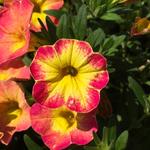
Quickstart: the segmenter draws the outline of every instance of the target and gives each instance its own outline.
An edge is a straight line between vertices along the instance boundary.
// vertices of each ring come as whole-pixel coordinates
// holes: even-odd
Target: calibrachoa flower
[[[17,83],[13,81],[8,80],[6,81],[0,81],[0,140],[2,143],[7,145],[10,141],[13,135],[16,131],[20,131],[25,130],[30,127],[31,123],[30,118],[30,112],[29,114],[30,108],[26,102],[22,88]]]
[[[134,24],[133,25],[131,29],[131,35],[134,36],[140,35],[148,33],[150,33],[150,21],[148,19],[144,18],[137,17]]]
[[[61,8],[63,6],[64,2],[63,0],[30,0],[33,2],[34,6],[33,12],[32,14],[31,25],[31,29],[37,32],[38,31],[40,31],[41,27],[40,23],[39,23],[38,19],[39,17],[46,26],[46,22],[45,19],[47,15],[44,11],[49,10],[57,10]],[[57,24],[58,20],[54,17],[53,16],[49,16],[52,21],[56,24]]]
[[[0,80],[16,79],[30,79],[30,71],[28,67],[24,65],[24,64],[21,58],[16,58],[16,59],[9,61],[0,65]]]
[[[40,47],[37,51],[36,55],[31,65],[30,69],[33,76],[36,82],[33,88],[33,95],[38,102],[47,106],[54,108],[65,105],[70,109],[79,112],[88,112],[97,107],[100,98],[99,93],[100,90],[105,87],[109,79],[108,73],[106,69],[106,60],[103,56],[98,53],[94,53],[91,47],[87,42],[70,39],[62,39],[57,41],[54,45],[44,46]]]
[[[8,0],[8,4],[4,4],[8,7],[3,7],[0,11],[0,54],[1,52],[0,59],[0,64],[5,62],[9,60],[17,57],[22,55],[26,53],[27,51],[30,35],[29,28],[29,24],[33,6],[28,0],[15,0],[13,1],[9,1],[11,2],[10,4]]]
[[[92,132],[96,132],[97,130],[97,125],[94,111],[93,111],[89,113],[84,113],[84,114],[71,111],[65,107],[61,107],[54,109],[49,108],[38,103],[35,103],[31,108],[31,114],[30,112],[31,118],[31,123],[34,130],[41,135],[42,139],[47,146],[52,150],[60,150],[64,149],[70,145],[71,144],[85,145],[86,144],[90,142],[93,138]]]

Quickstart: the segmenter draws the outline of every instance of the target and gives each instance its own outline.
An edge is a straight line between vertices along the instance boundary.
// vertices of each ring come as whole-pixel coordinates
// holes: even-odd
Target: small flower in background
[[[112,107],[107,95],[105,95],[107,94],[102,91],[101,94],[101,100],[97,110],[99,111],[97,112],[99,116],[105,119],[106,118],[108,118],[112,116]]]
[[[30,115],[29,110],[30,112],[30,108],[27,103],[25,99],[24,94],[21,87],[17,83],[13,81],[8,80],[6,81],[0,81],[0,141],[4,144],[8,145],[14,133],[18,131],[22,131],[27,129],[31,126]]]
[[[133,25],[131,29],[131,35],[134,36],[141,35],[145,34],[150,33],[150,22],[147,18],[143,18],[137,17],[134,24]]]
[[[5,7],[3,7],[0,11],[0,54],[1,52],[0,59],[0,64],[1,64],[11,59],[13,59],[22,55],[26,53],[28,48],[30,36],[29,25],[31,15],[33,6],[28,0],[23,0],[17,1],[19,0],[16,0],[12,1],[8,1],[4,2]]]
[[[89,113],[79,113],[72,111],[71,111],[65,107],[60,107],[56,109],[52,109],[42,105],[38,103],[35,103],[31,108],[31,113],[30,111],[31,119],[31,123],[33,128],[36,132],[40,134],[45,144],[52,150],[58,150],[67,148],[69,145],[73,144],[84,145],[92,141],[93,137],[93,132],[97,132],[97,125],[96,121],[95,112],[93,111]]]
[[[24,80],[30,79],[30,71],[28,67],[26,66],[25,65],[22,60],[21,58],[16,58],[16,59],[9,61],[0,65],[0,80],[7,80],[11,79]]]
[[[108,73],[106,69],[106,64],[107,66],[106,60],[103,56],[98,53],[94,53],[91,47],[87,42],[69,39],[62,39],[57,41],[54,45],[44,46],[40,47],[37,51],[30,68],[33,76],[36,82],[33,88],[33,95],[36,100],[40,103],[45,105],[49,107],[55,108],[60,106],[65,105],[70,109],[79,112],[88,112],[96,108],[100,100],[99,91],[107,85],[109,78]]]
[[[36,32],[40,31],[41,30],[41,26],[38,20],[39,17],[46,26],[46,22],[45,19],[47,15],[44,11],[49,10],[57,10],[61,8],[63,6],[64,2],[63,0],[31,0],[34,5],[34,7],[31,20],[31,29],[35,31]],[[51,16],[49,16],[52,21],[56,24],[58,23],[58,21],[55,17]]]

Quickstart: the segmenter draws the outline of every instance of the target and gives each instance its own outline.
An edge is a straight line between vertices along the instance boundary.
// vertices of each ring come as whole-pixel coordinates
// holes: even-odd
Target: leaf
[[[108,38],[104,41],[103,48],[104,51],[107,51],[113,46],[114,42],[112,37],[111,37],[109,38]]]
[[[52,44],[57,40],[56,31],[56,27],[49,17],[47,15],[46,17],[46,22],[48,30],[48,34],[50,38],[49,40],[51,45]]]
[[[119,137],[117,139],[115,145],[115,150],[124,150],[126,147],[128,139],[128,132],[126,129],[125,131],[121,133]]]
[[[122,36],[115,36],[114,40],[114,44],[113,44],[112,48],[115,48],[119,46],[120,44],[121,46],[121,44],[124,40],[126,36],[124,35],[120,35]]]
[[[62,14],[66,13],[64,11],[60,10],[54,10],[50,9],[52,10],[46,10],[43,12],[49,15],[53,16],[57,18],[59,18],[63,15]]]
[[[112,21],[117,21],[115,22],[119,23],[123,22],[123,20],[118,14],[114,13],[107,13],[109,12],[105,13],[103,16],[99,17],[103,20]]]
[[[22,59],[22,60],[26,66],[30,66],[30,65],[32,61],[26,54]]]
[[[84,149],[87,150],[101,150],[95,146],[85,146]]]
[[[75,19],[74,29],[73,30],[76,38],[80,40],[83,40],[86,34],[87,28],[87,12],[86,5],[82,5],[79,10],[77,15]]]
[[[99,138],[95,132],[93,132],[94,140],[94,141],[96,145],[100,145],[101,143],[100,139]]]
[[[145,94],[144,91],[137,81],[132,78],[133,77],[128,77],[129,86],[133,91],[137,98],[140,104],[144,107],[145,107],[145,103],[144,98]]]
[[[100,28],[99,28],[93,32],[90,33],[86,40],[86,41],[90,43],[92,47],[96,47],[96,46],[100,45],[105,38],[105,34],[103,30]]]
[[[69,38],[70,37],[69,28],[69,22],[68,18],[66,14],[65,14],[63,15],[62,15],[59,21],[59,23],[57,27],[57,34],[58,38]]]
[[[149,86],[150,86],[150,81],[147,81],[145,84]]]
[[[115,141],[116,139],[116,126],[113,126],[109,128],[108,139],[109,144]]]
[[[29,150],[43,150],[43,148],[41,147],[36,143],[27,135],[25,133],[24,137],[24,141],[28,149]]]

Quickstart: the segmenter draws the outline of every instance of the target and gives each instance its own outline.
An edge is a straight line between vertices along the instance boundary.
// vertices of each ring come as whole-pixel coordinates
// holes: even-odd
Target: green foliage
[[[24,141],[28,149],[29,150],[45,150],[41,147],[35,142],[27,135],[25,133],[24,137]]]
[[[150,34],[134,37],[130,35],[131,28],[137,16],[150,18],[150,0],[138,0],[135,3],[129,4],[118,3],[117,0],[65,0],[65,6],[60,10],[50,10],[46,11],[47,14],[58,18],[59,22],[57,26],[46,16],[46,27],[40,19],[39,20],[42,28],[41,32],[33,33],[38,37],[44,39],[49,44],[53,44],[57,39],[64,38],[69,38],[83,40],[89,42],[95,52],[101,53],[107,58],[109,75],[110,75],[110,81],[106,88],[104,89],[111,103],[113,112],[112,117],[105,119],[97,115],[99,130],[97,133],[93,133],[94,139],[92,142],[85,146],[77,146],[73,145],[68,148],[68,150],[123,150],[150,150],[150,73]],[[12,143],[7,147],[1,144],[0,146],[0,150],[10,150],[23,148],[23,150],[39,150],[48,149],[42,142],[41,138],[35,134],[31,129],[24,135],[24,133],[16,133]],[[23,85],[25,89],[26,96],[30,105],[33,103],[32,92],[32,87],[34,82],[32,79],[26,83],[24,81]],[[34,56],[34,52],[31,52],[23,57],[23,62],[28,66],[29,66]]]
[[[124,131],[124,133],[123,131],[117,139],[115,145],[115,150],[124,150],[126,148],[128,137],[128,131]]]

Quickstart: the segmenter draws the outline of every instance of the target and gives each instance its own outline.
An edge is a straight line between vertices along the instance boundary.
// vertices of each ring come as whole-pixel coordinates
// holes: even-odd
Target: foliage
[[[48,17],[46,19],[48,30],[44,25],[40,19],[39,21],[42,27],[41,33],[36,33],[36,36],[44,38],[49,44],[53,44],[58,38],[70,38],[84,40],[90,43],[95,52],[100,52],[107,58],[108,64],[108,68],[110,75],[110,82],[105,90],[112,105],[113,113],[111,117],[105,119],[97,115],[98,123],[100,129],[98,133],[94,133],[94,141],[85,146],[78,146],[72,145],[69,150],[81,149],[90,150],[121,150],[125,149],[130,150],[149,150],[150,144],[150,100],[150,46],[150,34],[134,37],[130,36],[130,30],[134,21],[137,16],[150,18],[150,1],[146,0],[138,1],[132,4],[117,3],[112,0],[66,0],[65,5],[62,10],[54,11],[55,10],[46,11],[46,13],[51,15],[56,16],[60,19],[57,28]],[[10,149],[19,149],[19,145],[24,145],[22,149],[27,150],[34,149],[39,150],[43,150],[47,149],[39,137],[30,129],[25,133],[17,133],[9,146],[6,148],[2,144],[0,147],[1,150]],[[33,102],[30,85],[34,82],[30,81],[24,84],[27,96],[31,103]],[[30,53],[24,57],[24,61],[29,65],[34,55]]]

